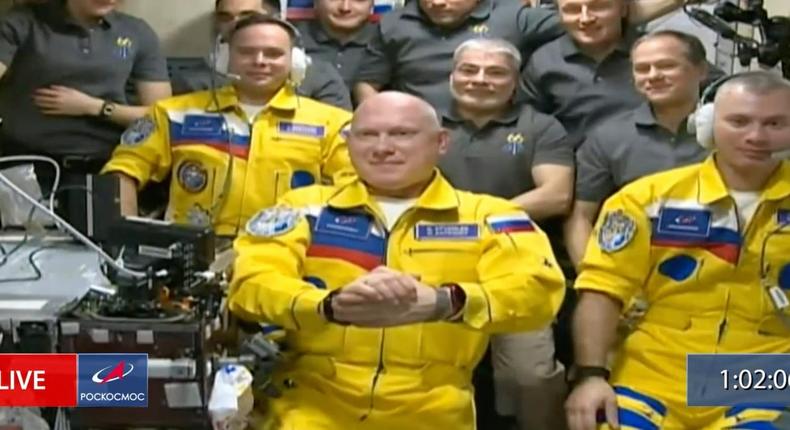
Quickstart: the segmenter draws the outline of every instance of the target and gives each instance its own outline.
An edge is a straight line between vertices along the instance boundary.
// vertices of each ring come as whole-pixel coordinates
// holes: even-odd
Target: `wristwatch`
[[[347,323],[337,320],[334,315],[334,311],[332,303],[334,298],[339,292],[339,290],[334,290],[329,293],[319,305],[319,312],[324,318],[328,322],[329,322],[341,325],[348,325]]]
[[[569,375],[569,379],[572,385],[576,385],[586,379],[594,377],[598,377],[608,381],[611,372],[607,368],[598,366],[573,366],[570,370]]]
[[[99,115],[100,118],[107,119],[111,118],[115,110],[116,106],[116,104],[110,101],[104,101],[101,108]]]

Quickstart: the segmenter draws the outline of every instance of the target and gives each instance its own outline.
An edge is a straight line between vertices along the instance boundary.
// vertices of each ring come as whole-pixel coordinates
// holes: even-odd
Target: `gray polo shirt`
[[[707,156],[707,151],[698,144],[695,137],[687,132],[685,123],[681,125],[679,133],[675,134],[658,125],[648,103],[644,103],[635,110],[617,115],[607,120],[589,133],[587,138],[577,152],[577,166],[576,199],[582,201],[601,202],[626,184],[643,176],[701,161]]]
[[[339,74],[331,65],[321,60],[313,59],[312,64],[308,69],[303,82],[297,89],[297,94],[348,110],[352,109],[350,93]],[[171,81],[174,96],[197,91],[207,90],[211,88],[211,80],[212,68],[207,59],[199,68],[180,70],[171,77]],[[221,75],[215,74],[217,87],[230,84],[231,80]]]
[[[443,114],[443,126],[450,131],[451,144],[448,153],[443,156],[439,164],[441,170],[456,188],[490,194],[509,199],[535,188],[531,170],[535,166],[543,164],[555,164],[572,166],[574,161],[572,147],[563,128],[557,120],[526,105],[513,107],[502,116],[479,129],[473,123],[464,120],[452,111]]]
[[[334,66],[342,77],[347,87],[351,88],[355,80],[356,75],[361,65],[367,44],[370,42],[376,30],[375,25],[367,24],[349,40],[344,43],[332,38],[323,28],[318,20],[301,21],[298,25],[305,50],[312,58],[322,60]]]
[[[89,95],[122,104],[127,104],[125,88],[128,81],[168,81],[166,61],[160,50],[158,37],[143,20],[118,12],[109,13],[97,27],[85,28],[70,19],[61,1],[51,1],[40,5],[16,8],[0,18],[0,62],[9,67],[0,86],[0,115],[3,119],[0,153],[40,153],[57,156],[74,155],[107,158],[121,137],[122,127],[96,117],[51,116],[42,114],[32,101],[32,94],[36,89],[53,85],[72,87]]]
[[[598,64],[579,50],[570,36],[566,34],[538,49],[527,62],[522,74],[522,78],[527,96],[527,103],[531,104],[541,111],[555,116],[572,136],[578,137],[608,117],[637,107],[645,99],[634,89],[630,56],[630,49],[633,38],[626,39],[607,57]]]
[[[562,35],[564,31],[554,10],[543,8],[528,8],[521,1],[495,2],[491,0],[481,0],[462,25],[452,29],[441,28],[432,23],[421,11],[417,0],[412,0],[402,8],[384,15],[365,53],[362,65],[357,76],[357,81],[377,84],[389,89],[402,91],[416,95],[426,100],[440,111],[447,111],[452,102],[447,81],[452,70],[452,57],[455,49],[465,41],[478,37],[504,38],[515,44],[526,58],[536,48]]]

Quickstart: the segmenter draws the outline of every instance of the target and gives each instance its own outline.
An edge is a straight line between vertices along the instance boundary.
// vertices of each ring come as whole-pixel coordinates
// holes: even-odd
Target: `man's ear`
[[[437,137],[438,141],[438,147],[439,155],[443,156],[448,152],[451,144],[449,133],[448,129],[442,128],[439,132]]]

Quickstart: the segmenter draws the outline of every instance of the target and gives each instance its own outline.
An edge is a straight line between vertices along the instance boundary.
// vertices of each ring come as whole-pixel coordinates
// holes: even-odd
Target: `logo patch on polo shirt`
[[[457,224],[420,224],[415,226],[414,231],[414,236],[417,241],[427,240],[474,240],[479,238],[479,225],[471,223]]]
[[[790,210],[786,209],[779,209],[777,212],[777,223],[781,226],[787,226],[790,222]]]
[[[686,209],[663,207],[659,215],[658,228],[658,233],[668,233],[685,236],[690,236],[703,238],[707,238],[710,234],[712,219],[710,211],[691,209]]]
[[[281,121],[278,124],[278,131],[282,133],[298,135],[319,138],[323,138],[325,135],[325,129],[323,126],[319,126],[301,123]]]
[[[525,140],[522,133],[509,133],[506,139],[506,142],[502,149],[506,153],[512,155],[516,155],[524,151],[524,144]]]
[[[116,52],[117,56],[123,59],[126,59],[130,56],[133,43],[129,37],[118,37],[116,40]]]

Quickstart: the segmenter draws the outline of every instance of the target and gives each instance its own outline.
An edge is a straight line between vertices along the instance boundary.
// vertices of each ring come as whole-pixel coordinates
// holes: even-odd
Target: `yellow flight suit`
[[[645,315],[625,341],[613,366],[611,381],[618,395],[621,429],[723,429],[739,423],[746,428],[760,428],[780,414],[776,410],[741,407],[686,407],[686,353],[790,353],[790,329],[784,325],[769,296],[765,285],[779,286],[786,294],[790,286],[790,164],[784,161],[761,192],[758,208],[747,225],[740,225],[735,201],[730,195],[711,156],[703,163],[648,176],[625,187],[605,203],[582,262],[575,288],[606,293],[626,304],[638,292],[646,299],[648,307]]]
[[[244,319],[270,322],[284,327],[289,356],[273,380],[283,396],[268,400],[260,429],[315,430],[359,429],[382,430],[474,430],[475,420],[471,374],[485,352],[490,333],[527,331],[545,327],[554,317],[564,297],[564,280],[546,237],[517,206],[498,198],[455,190],[437,171],[434,179],[412,208],[405,212],[388,232],[380,209],[359,179],[341,187],[315,186],[292,191],[276,207],[255,216],[234,245],[238,255],[229,301],[230,310]],[[381,264],[420,277],[421,282],[434,287],[455,282],[467,293],[461,322],[432,322],[382,329],[363,328],[327,323],[317,308],[330,291],[339,289]]]
[[[155,104],[150,115],[134,124],[126,132],[103,172],[120,172],[136,179],[141,189],[150,181],[162,181],[172,174],[168,218],[180,223],[214,226],[218,235],[234,236],[252,215],[264,208],[271,206],[290,189],[354,176],[348,156],[344,130],[351,118],[350,112],[303,97],[296,96],[289,86],[283,87],[254,119],[249,119],[241,108],[234,87],[228,86],[218,89],[216,103],[210,91],[197,92],[164,100]]]

